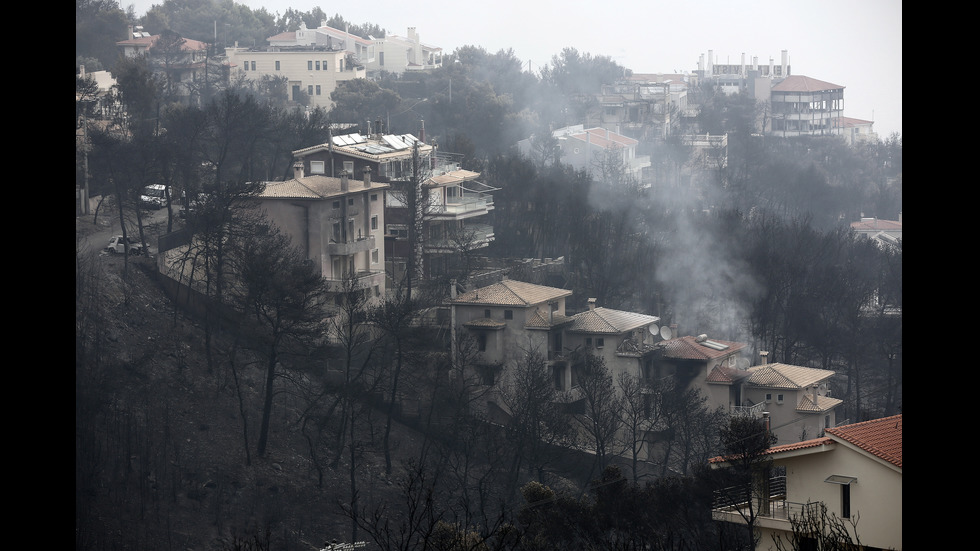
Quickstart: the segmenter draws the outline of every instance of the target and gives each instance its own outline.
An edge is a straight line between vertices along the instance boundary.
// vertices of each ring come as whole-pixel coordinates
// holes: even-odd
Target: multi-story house
[[[841,130],[840,134],[843,136],[848,145],[854,145],[863,142],[875,141],[878,137],[873,129],[874,121],[865,120],[848,117],[841,117],[835,121],[840,126]]]
[[[749,359],[743,357],[746,344],[709,338],[705,335],[671,338],[659,344],[661,352],[654,354],[644,368],[644,377],[650,381],[671,377],[676,386],[683,389],[698,389],[708,400],[707,405],[712,409],[720,407],[728,414],[762,417],[767,412],[773,429],[780,442],[796,441],[821,434],[827,427],[833,427],[837,423],[835,411],[842,400],[831,397],[828,383],[833,371],[781,364],[767,364],[765,352],[759,355],[763,358],[763,365],[749,367]]]
[[[350,33],[346,31],[327,26],[325,22],[315,29],[306,28],[305,22],[301,22],[299,28],[295,31],[281,33],[268,38],[269,46],[275,48],[292,48],[300,46],[321,46],[331,50],[340,49],[353,56],[356,65],[367,66],[374,58],[374,49],[372,41]]]
[[[704,53],[699,57],[698,64],[697,77],[705,81],[715,83],[724,94],[732,95],[746,90],[755,97],[755,91],[761,88],[767,90],[771,85],[772,81],[785,78],[791,75],[791,69],[787,50],[781,50],[781,62],[777,65],[772,57],[767,64],[760,65],[757,56],[752,57],[751,63],[747,63],[745,53],[741,54],[740,63],[736,64],[715,62],[713,50],[708,50],[706,58]]]
[[[791,75],[777,82],[770,88],[768,100],[771,105],[769,134],[782,137],[838,135],[843,135],[843,86],[822,81],[802,75]]]
[[[122,55],[129,58],[144,56],[149,60],[154,71],[164,75],[170,91],[181,101],[189,102],[195,93],[195,89],[206,77],[205,72],[218,69],[207,65],[208,44],[197,40],[176,37],[177,41],[165,40],[161,34],[151,35],[140,27],[129,26],[130,38],[116,43]]]
[[[358,174],[369,168],[375,181],[390,183],[391,187],[386,196],[385,246],[389,272],[397,282],[408,268],[408,260],[413,254],[418,277],[432,277],[447,274],[466,267],[458,265],[473,251],[487,247],[494,239],[492,220],[494,188],[480,181],[480,174],[461,169],[450,155],[438,153],[435,146],[427,144],[410,134],[392,135],[377,133],[366,136],[351,134],[332,137],[331,142],[295,151],[293,156],[313,173],[330,173],[344,167],[351,173]],[[421,223],[419,236],[410,236],[412,217],[411,204],[416,204]]]
[[[768,461],[769,474],[778,474],[755,487],[769,490],[755,496],[755,526],[759,532],[758,551],[771,551],[788,548],[811,549],[825,548],[816,540],[829,536],[829,525],[835,525],[846,532],[848,538],[861,544],[857,549],[870,550],[890,549],[900,551],[903,546],[903,508],[902,501],[903,441],[902,414],[828,429],[822,437],[769,448],[762,457]],[[744,500],[718,500],[712,510],[712,519],[743,524],[746,520],[737,509],[746,507]],[[802,519],[814,521],[808,526],[824,533],[801,534],[803,547],[792,546],[794,523]],[[710,460],[712,467],[723,467],[726,459],[719,457]],[[827,519],[820,515],[821,506],[826,506]],[[783,546],[777,547],[777,538]]]
[[[843,401],[830,395],[829,380],[834,375],[834,371],[777,363],[751,367],[746,370],[749,375],[743,382],[744,399],[747,404],[762,405],[768,413],[771,430],[780,442],[796,442],[820,435],[827,429],[836,426],[836,409]]]
[[[661,319],[656,316],[597,307],[595,298],[589,298],[588,310],[571,316],[572,323],[564,328],[563,345],[566,350],[579,350],[602,358],[615,384],[623,372],[640,379],[643,375],[644,370],[648,370],[653,356],[658,349],[655,345],[660,340],[657,323]],[[560,380],[556,374],[556,387],[560,390],[570,390],[578,386],[578,374],[581,369],[581,364],[561,365]]]
[[[329,110],[332,106],[330,95],[340,82],[366,77],[366,70],[362,65],[351,64],[343,42],[328,41],[324,44],[317,43],[308,45],[282,46],[271,46],[256,48],[232,47],[225,50],[231,78],[242,77],[256,82],[265,77],[284,79],[287,87],[288,100],[311,107],[322,107]]]
[[[636,155],[636,149],[640,141],[600,127],[585,129],[583,125],[575,125],[552,131],[552,136],[556,141],[557,150],[554,156],[559,157],[562,163],[570,165],[577,170],[582,170],[596,177],[603,177],[602,170],[623,168],[624,174],[640,185],[644,184],[643,172],[650,166],[650,157],[646,155]],[[518,142],[518,147],[522,154],[528,156],[532,155],[533,137]],[[553,157],[544,160],[548,162],[553,161]]]
[[[327,282],[329,291],[341,293],[350,289],[349,284],[363,291],[370,301],[375,301],[385,293],[385,263],[383,242],[384,220],[384,193],[390,187],[387,183],[372,181],[370,172],[364,170],[362,179],[355,179],[342,172],[336,177],[319,174],[306,175],[303,163],[294,163],[294,179],[266,182],[263,192],[255,198],[267,218],[291,238],[292,244],[300,249]]]
[[[383,38],[376,38],[372,40],[374,47],[374,58],[366,64],[370,74],[382,71],[399,74],[409,71],[422,71],[436,69],[442,66],[443,60],[443,52],[441,47],[423,44],[415,27],[409,27],[407,31],[407,37],[392,34],[388,34]]]
[[[597,307],[594,299],[589,299],[589,309],[572,316],[566,315],[565,302],[572,291],[507,279],[498,283],[463,293],[450,301],[454,331],[470,335],[477,343],[479,369],[485,385],[506,384],[510,371],[523,360],[528,351],[537,352],[546,362],[556,390],[562,393],[562,398],[574,402],[579,399],[577,391],[586,353],[602,358],[615,383],[623,372],[641,378],[644,367],[656,349],[658,317],[649,315]]]
[[[546,358],[555,374],[556,386],[564,381],[567,364],[564,360],[563,329],[573,322],[565,313],[565,300],[573,293],[569,290],[544,286],[505,278],[497,283],[457,295],[454,286],[450,302],[453,346],[468,335],[476,342],[475,368],[483,385],[491,388],[482,405],[489,411],[506,411],[497,391],[509,380],[510,373],[528,352],[535,352]]]

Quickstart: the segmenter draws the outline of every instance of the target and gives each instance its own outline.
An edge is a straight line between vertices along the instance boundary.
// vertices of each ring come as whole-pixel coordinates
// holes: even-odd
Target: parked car
[[[167,206],[167,199],[166,186],[159,184],[153,184],[145,187],[140,198],[142,205],[148,208],[159,209]]]
[[[111,237],[108,244],[105,249],[105,250],[112,254],[124,254],[128,246],[129,254],[138,256],[143,254],[143,247],[141,243],[133,241],[130,237],[128,241],[121,235]]]

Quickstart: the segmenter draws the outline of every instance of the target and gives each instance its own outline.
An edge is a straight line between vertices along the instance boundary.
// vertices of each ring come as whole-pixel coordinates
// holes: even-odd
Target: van
[[[140,198],[141,203],[144,207],[156,209],[159,209],[167,206],[167,201],[166,186],[159,184],[153,184],[145,187]]]

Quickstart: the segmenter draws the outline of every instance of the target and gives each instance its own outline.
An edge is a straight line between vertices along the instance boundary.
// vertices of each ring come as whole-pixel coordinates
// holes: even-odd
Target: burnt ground
[[[316,549],[329,540],[349,541],[352,526],[339,505],[349,500],[349,462],[342,456],[335,468],[325,468],[322,487],[317,487],[317,477],[299,421],[305,401],[294,393],[283,392],[276,397],[267,452],[261,458],[254,455],[265,379],[262,369],[243,354],[239,359],[239,387],[226,362],[208,372],[202,322],[176,310],[157,282],[153,258],[131,257],[127,269],[123,258],[84,247],[77,261],[76,282],[89,292],[76,301],[76,549],[232,549],[237,548]],[[363,505],[398,499],[398,486],[384,477],[384,461],[375,446],[366,445],[359,455],[360,499]],[[398,423],[392,438],[400,458],[413,457],[420,434]],[[77,237],[92,236],[97,243],[108,225],[92,225],[90,216],[77,222]],[[251,465],[247,465],[238,392],[240,387],[249,431]],[[383,424],[382,414],[374,409],[372,427]],[[328,444],[320,453],[333,454]],[[301,374],[309,383],[315,375]],[[361,531],[358,540],[369,539]]]

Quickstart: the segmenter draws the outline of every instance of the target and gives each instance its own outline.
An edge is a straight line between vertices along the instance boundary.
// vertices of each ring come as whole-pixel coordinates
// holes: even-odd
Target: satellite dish
[[[671,339],[672,337],[672,333],[669,327],[667,326],[662,326],[660,329],[660,335],[662,339],[667,340]]]
[[[660,330],[658,326],[655,324],[651,324],[648,328],[649,333],[654,336],[658,335]]]
[[[736,362],[738,369],[744,370],[748,368],[750,364],[749,358],[739,357]]]

